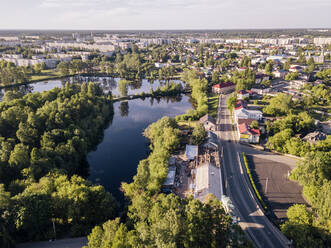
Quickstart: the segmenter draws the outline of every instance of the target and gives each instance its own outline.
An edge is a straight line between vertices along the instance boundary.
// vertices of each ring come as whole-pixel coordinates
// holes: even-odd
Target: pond
[[[0,102],[5,92],[6,91],[13,90],[18,91],[24,94],[35,92],[41,92],[50,90],[57,87],[63,87],[66,82],[74,83],[93,82],[98,83],[103,88],[104,92],[112,91],[112,95],[120,95],[118,88],[118,82],[121,78],[101,77],[92,77],[74,76],[76,77],[71,77],[60,79],[51,80],[45,81],[41,81],[33,83],[26,85],[11,87],[4,89],[0,90]],[[128,95],[139,94],[143,92],[148,93],[150,92],[151,87],[155,90],[166,83],[163,81],[155,80],[152,84],[146,79],[141,79],[143,80],[135,81],[131,82],[128,86]],[[171,80],[176,83],[184,85],[180,80]]]
[[[140,160],[147,158],[149,152],[148,141],[142,134],[144,130],[148,125],[165,116],[175,117],[175,115],[182,114],[192,107],[188,96],[183,95],[176,98],[168,99],[163,98],[158,100],[151,98],[130,100],[126,102],[118,102],[114,103],[114,117],[112,123],[104,132],[104,139],[98,146],[96,151],[89,153],[87,158],[90,166],[90,180],[95,183],[100,183],[119,200],[123,201],[123,196],[119,189],[122,182],[131,182],[133,177],[136,173],[137,166]]]
[[[189,97],[185,95],[169,98],[149,98],[118,102],[114,102],[114,114],[112,122],[104,131],[104,137],[101,143],[97,147],[95,151],[89,153],[87,158],[90,168],[90,174],[89,178],[92,182],[103,185],[109,191],[121,202],[123,202],[123,195],[120,191],[121,182],[131,182],[136,172],[137,166],[140,160],[147,158],[149,152],[148,141],[142,134],[144,130],[148,125],[165,116],[173,117],[177,115],[185,113],[188,109],[192,108]],[[91,82],[91,81],[99,83],[105,92],[111,91],[115,95],[119,94],[117,88],[118,78],[96,77],[77,77],[58,80],[43,81],[23,86],[9,88],[5,89],[19,91],[23,94],[34,92],[41,92],[50,90],[56,87],[63,87],[67,81],[72,83]],[[137,81],[128,86],[128,94],[138,94],[142,92],[149,92],[151,85],[148,80]],[[156,80],[152,85],[153,90],[165,83]],[[180,84],[181,81],[174,81]],[[0,99],[4,92],[3,90]]]

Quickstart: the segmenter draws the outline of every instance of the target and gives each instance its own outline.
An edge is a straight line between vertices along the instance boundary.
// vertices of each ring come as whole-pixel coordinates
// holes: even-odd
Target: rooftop
[[[216,123],[215,119],[211,116],[207,114],[205,115],[202,117],[201,117],[199,121],[201,122],[199,123],[203,123],[207,121],[208,121],[214,124],[216,124]]]
[[[202,201],[203,201],[205,197],[209,194],[213,194],[214,196],[220,200],[221,200],[221,188],[220,169],[214,165],[208,162],[207,162],[197,168],[196,173],[195,197]]]
[[[186,149],[185,153],[186,157],[190,160],[192,160],[196,157],[198,156],[198,146],[194,145],[186,145]]]

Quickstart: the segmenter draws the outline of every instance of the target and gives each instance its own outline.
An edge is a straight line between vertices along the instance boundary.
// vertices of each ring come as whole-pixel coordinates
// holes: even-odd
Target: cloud
[[[62,8],[83,7],[87,7],[94,6],[98,4],[100,4],[103,2],[100,0],[43,0],[45,1],[41,2],[40,7],[49,8]]]
[[[245,0],[29,0],[0,0],[4,2],[0,18],[0,28],[42,28],[95,29],[183,29],[187,28],[198,29],[246,28],[311,27],[330,27],[331,23],[329,11],[331,7],[331,0],[253,0],[249,1]]]
[[[43,0],[40,5],[40,7],[47,8],[80,8],[91,7],[99,9],[103,9],[111,7],[118,8],[142,8],[146,9],[165,8],[167,9],[172,8],[191,8],[198,5],[207,6],[211,4],[215,5],[221,2],[225,2],[230,0],[217,1],[217,0],[167,0],[140,0],[138,1],[134,0]]]

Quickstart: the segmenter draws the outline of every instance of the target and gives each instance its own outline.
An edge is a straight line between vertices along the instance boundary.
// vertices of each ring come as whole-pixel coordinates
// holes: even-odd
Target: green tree
[[[298,79],[299,75],[299,73],[297,72],[293,72],[286,74],[285,79],[286,80],[288,80],[289,81]]]
[[[253,120],[250,126],[251,128],[255,129],[259,129],[259,125],[258,121],[254,120],[254,122]]]
[[[287,94],[279,93],[281,94],[279,94],[271,99],[268,106],[266,106],[263,110],[264,113],[270,115],[274,116],[277,115],[283,115],[289,112],[290,109],[293,103],[292,98],[293,97]]]
[[[203,125],[201,124],[197,125],[193,130],[192,137],[192,143],[195,145],[199,145],[203,143],[207,136],[207,133]]]
[[[234,108],[237,101],[237,96],[233,94],[231,95],[230,96],[226,101],[227,108],[231,111],[229,112],[232,112]]]
[[[118,89],[121,95],[122,96],[124,97],[128,95],[128,85],[130,82],[124,79],[122,79],[118,81]]]

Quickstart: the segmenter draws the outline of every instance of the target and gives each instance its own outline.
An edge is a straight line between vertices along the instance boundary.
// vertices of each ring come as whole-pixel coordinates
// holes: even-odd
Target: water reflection
[[[2,95],[3,95],[5,91],[18,91],[24,94],[35,92],[41,92],[50,90],[57,87],[62,87],[68,82],[74,84],[81,84],[85,82],[94,82],[99,84],[105,93],[107,93],[111,91],[114,96],[118,96],[122,94],[121,93],[118,86],[118,82],[121,78],[101,77],[91,77],[75,76],[62,79],[43,81],[38,82],[27,85],[15,87],[10,87],[5,89],[1,91],[0,96],[0,100]],[[159,87],[163,86],[168,82],[156,80],[150,81],[146,79],[140,80],[130,81],[127,87],[127,95],[137,94],[141,94],[143,92],[147,93],[151,91],[151,89],[155,90]],[[172,80],[176,83],[183,84],[180,80]]]
[[[113,119],[109,120],[109,124],[104,132],[104,136],[100,138],[100,143],[93,152],[89,153],[87,159],[90,166],[90,174],[89,178],[94,182],[104,185],[106,189],[113,193],[117,199],[123,199],[123,196],[119,189],[121,182],[130,182],[136,173],[136,169],[139,161],[147,157],[149,150],[147,141],[142,134],[144,130],[148,125],[164,116],[169,116],[173,117],[179,114],[182,114],[192,107],[189,96],[179,95],[175,97],[136,99],[128,101],[114,102],[114,114]],[[21,96],[33,92],[41,92],[50,90],[56,87],[63,87],[68,82],[75,84],[80,84],[84,82],[98,82],[105,92],[111,91],[114,95],[119,95],[118,86],[119,78],[100,77],[96,78],[86,77],[72,77],[67,79],[57,80],[51,80],[47,82],[40,82],[23,86],[7,88],[1,92],[0,97],[7,91],[11,91],[7,95],[21,94]],[[152,82],[145,80],[135,81],[131,82],[128,87],[128,94],[139,94],[143,92],[149,92],[151,87],[155,89],[165,84],[165,82],[156,80]],[[85,170],[88,166],[83,166]],[[181,83],[179,80],[175,82]]]
[[[131,182],[133,177],[136,173],[137,166],[140,160],[146,158],[149,152],[148,142],[142,134],[144,130],[148,125],[164,116],[169,116],[173,117],[176,115],[185,113],[191,106],[188,96],[183,95],[173,98],[156,98],[136,99],[124,102],[118,102],[114,103],[114,115],[112,124],[105,129],[103,141],[98,146],[96,150],[88,154],[88,160],[90,167],[90,175],[89,179],[95,183],[99,183],[106,187],[106,189],[113,193],[117,199],[123,200],[123,196],[119,189],[122,181]]]
[[[119,107],[120,111],[120,113],[121,117],[128,116],[129,112],[129,106],[128,101],[125,101],[121,102]]]

